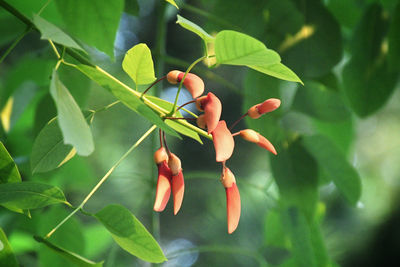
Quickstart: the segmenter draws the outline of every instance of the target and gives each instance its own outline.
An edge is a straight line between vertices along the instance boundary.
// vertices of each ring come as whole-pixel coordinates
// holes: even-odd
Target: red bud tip
[[[188,73],[185,78],[183,82],[183,83],[186,88],[191,94],[193,98],[196,98],[203,94],[204,90],[204,83],[202,79],[196,75],[191,73]],[[179,78],[181,79],[184,77],[180,78],[180,74],[178,77],[179,80]]]
[[[231,156],[233,152],[234,148],[234,140],[231,133],[227,127],[225,121],[221,120],[223,121],[219,121],[217,126],[211,133],[213,137],[213,141],[216,154],[216,161],[218,162],[222,162],[228,160]]]
[[[172,70],[174,71],[170,71],[167,75],[167,79],[170,84],[176,84],[181,81],[179,80],[178,82],[178,77],[180,73],[181,73],[183,72],[176,70]]]
[[[160,147],[154,154],[154,160],[156,164],[159,164],[164,161],[168,161],[168,155],[164,147]]]
[[[234,182],[231,187],[225,189],[226,193],[227,209],[227,223],[228,233],[231,234],[235,231],[239,223],[241,211],[241,204],[239,191],[237,186]]]
[[[171,183],[172,175],[171,171],[166,162],[166,161],[161,162],[163,163],[158,164],[158,178],[157,183],[156,196],[153,209],[154,209],[154,211],[160,212],[164,210],[167,204],[170,197],[171,189]]]
[[[183,201],[184,191],[184,178],[181,170],[177,175],[172,176],[172,189],[174,204],[174,215],[176,215],[179,211],[181,207]]]
[[[203,129],[206,129],[206,125],[205,121],[204,114],[200,114],[202,115],[199,115],[196,121],[196,122],[198,126],[199,127]]]
[[[258,111],[260,114],[264,114],[275,110],[276,109],[280,106],[281,102],[279,99],[273,98],[271,98],[264,101],[264,102],[258,105]]]
[[[181,167],[181,163],[180,159],[174,154],[172,152],[169,156],[168,165],[171,170],[173,176],[174,175],[178,175],[182,168]]]
[[[277,155],[276,149],[274,147],[270,141],[268,140],[263,136],[257,133],[259,137],[259,142],[257,144],[261,147],[269,151],[275,155]]]

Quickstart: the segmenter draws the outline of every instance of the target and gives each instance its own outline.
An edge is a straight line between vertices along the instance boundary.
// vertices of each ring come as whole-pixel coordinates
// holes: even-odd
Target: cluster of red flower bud
[[[197,110],[203,112],[196,120],[198,127],[207,129],[208,134],[212,134],[216,157],[216,161],[221,162],[223,168],[221,178],[221,182],[226,192],[228,233],[230,234],[236,230],[240,219],[241,207],[240,196],[235,177],[231,170],[226,166],[226,162],[231,156],[234,150],[234,136],[240,135],[244,140],[254,143],[276,155],[277,153],[273,145],[263,136],[251,129],[245,129],[233,134],[230,131],[237,122],[246,116],[255,119],[266,113],[273,111],[280,106],[281,100],[273,98],[268,99],[262,103],[253,106],[237,121],[229,128],[224,120],[220,120],[222,109],[221,101],[211,92],[204,96],[200,96],[204,93],[204,83],[202,79],[195,74],[189,73],[185,76],[184,72],[175,70],[168,73],[167,77],[168,83],[175,84],[179,83],[183,80],[183,84],[195,100],[191,101],[196,103]],[[169,198],[172,190],[174,205],[174,214],[177,214],[182,204],[184,192],[184,180],[181,166],[181,162],[177,156],[172,153],[162,145],[161,136],[161,131],[160,136],[161,147],[155,152],[154,159],[158,167],[158,176],[156,196],[154,206],[154,210],[159,212],[164,210]]]

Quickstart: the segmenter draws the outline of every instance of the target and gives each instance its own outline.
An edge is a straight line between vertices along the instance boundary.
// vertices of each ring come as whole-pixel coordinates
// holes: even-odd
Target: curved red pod
[[[222,162],[228,160],[231,156],[234,150],[234,140],[231,133],[227,127],[226,122],[222,120],[220,121],[219,121],[217,126],[212,132],[214,146],[216,154],[216,161],[218,162]]]
[[[251,129],[240,130],[240,136],[247,141],[255,143],[259,146],[267,150],[276,155],[277,155],[276,149],[274,147],[270,141],[263,136],[257,132]]]
[[[185,78],[183,82],[183,84],[185,87],[191,94],[193,98],[196,98],[202,95],[204,91],[204,83],[202,79],[198,76],[192,73],[188,73]],[[177,80],[179,82],[183,79],[184,73],[185,72],[181,72],[178,76]]]
[[[199,111],[204,111],[204,121],[207,127],[207,130],[209,134],[216,128],[220,119],[222,111],[222,105],[220,100],[213,93],[209,92],[207,96],[203,96],[197,99],[196,102],[196,107],[197,107]]]
[[[153,207],[154,211],[160,212],[164,210],[167,204],[170,197],[171,191],[171,185],[172,173],[169,167],[168,166],[166,161],[163,161],[157,165],[158,167],[158,176],[156,194],[154,205]]]
[[[270,141],[263,136],[258,133],[259,140],[257,144],[258,145],[263,148],[269,151],[275,155],[277,155],[276,149],[274,147]]]
[[[229,234],[233,233],[236,229],[239,223],[241,211],[241,204],[239,191],[237,186],[234,182],[231,187],[227,188],[225,188],[226,192],[227,210],[227,222],[228,232]]]
[[[174,203],[174,215],[176,215],[179,211],[181,207],[183,201],[184,193],[184,178],[181,170],[178,174],[179,175],[173,175],[172,178],[172,191]]]

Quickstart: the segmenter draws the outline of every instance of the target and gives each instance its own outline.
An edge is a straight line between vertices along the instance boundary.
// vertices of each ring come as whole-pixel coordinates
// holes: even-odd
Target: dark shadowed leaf
[[[2,267],[17,267],[19,266],[15,256],[6,236],[2,228],[0,228],[0,262]]]
[[[337,121],[348,120],[351,114],[344,102],[340,93],[329,89],[320,83],[316,82],[309,80],[311,81],[307,81],[304,87],[299,87],[296,94],[293,104],[293,109],[304,113],[308,115],[321,120],[334,122]]]
[[[95,1],[89,0],[57,0],[56,2],[65,24],[68,31],[71,35],[104,52],[113,58],[114,42],[120,20],[124,7],[124,0],[115,0],[111,1],[105,0],[99,0]]]
[[[296,140],[288,145],[288,147],[279,151],[278,155],[271,158],[272,171],[279,189],[281,200],[286,207],[295,206],[311,220],[314,215],[318,198],[318,167],[315,160],[301,144],[300,140]]]
[[[60,203],[70,205],[66,200],[64,195],[62,191],[58,188],[53,186],[41,183],[31,182],[20,182],[18,183],[14,183],[0,184],[0,204],[9,206],[13,208],[24,209],[30,209],[41,208],[50,205]]]
[[[330,180],[332,180],[338,189],[349,203],[355,206],[361,195],[361,181],[357,172],[354,168],[346,159],[344,155],[330,140],[323,136],[314,135],[316,136],[307,136],[303,138],[303,142],[308,151],[312,154],[320,167],[326,174]]]
[[[374,3],[367,8],[362,18],[353,35],[353,39],[351,43],[352,58],[343,69],[343,85],[351,107],[360,117],[365,117],[372,114],[384,105],[394,90],[398,77],[398,73],[389,71],[386,53],[382,48],[387,28],[387,24],[384,18],[384,12],[380,4]]]
[[[400,2],[398,1],[397,5],[394,11],[393,10],[393,15],[389,30],[388,38],[389,42],[389,46],[388,57],[390,66],[392,71],[400,71]]]
[[[110,91],[116,98],[120,100],[128,107],[137,113],[143,116],[151,122],[159,127],[167,133],[174,136],[179,137],[179,135],[172,128],[162,121],[160,117],[140,100],[140,93],[133,90],[120,82],[112,76],[100,69],[85,65],[77,65],[76,68],[86,75],[91,79],[97,83],[104,88]]]
[[[125,55],[124,59],[122,63],[123,70],[130,76],[135,83],[137,89],[137,85],[151,84],[156,78],[154,72],[154,66],[150,49],[149,49],[145,43],[141,43],[136,45],[127,51]]]
[[[136,217],[126,208],[120,205],[109,205],[97,213],[95,215],[98,220],[106,227],[111,234],[113,238],[118,244],[119,246],[133,255],[141,259],[149,262],[160,263],[167,260],[157,242]]]
[[[83,51],[85,50],[79,45],[68,35],[59,28],[46,20],[35,14],[33,17],[33,21],[34,25],[38,28],[41,33],[41,39],[48,39],[54,41],[54,42],[64,46],[74,48]]]
[[[58,118],[58,123],[63,134],[65,144],[71,144],[76,150],[79,155],[87,156],[93,152],[94,148],[92,133],[79,107],[68,90],[59,79],[56,71],[54,71],[52,77],[50,92],[57,106]]]
[[[85,258],[82,256],[76,253],[72,252],[54,244],[53,244],[49,241],[43,238],[38,236],[34,236],[35,240],[47,246],[47,247],[55,252],[72,263],[77,266],[84,267],[99,267],[103,266],[103,262],[101,262],[97,263]]]

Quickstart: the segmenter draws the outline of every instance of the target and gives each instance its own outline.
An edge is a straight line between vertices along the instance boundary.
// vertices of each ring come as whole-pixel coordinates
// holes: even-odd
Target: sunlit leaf
[[[359,175],[352,165],[350,165],[341,151],[328,139],[323,136],[314,135],[316,136],[307,136],[303,138],[303,142],[308,151],[313,155],[318,164],[325,172],[330,179],[331,179],[347,201],[352,205],[356,205],[361,195],[361,181]]]
[[[176,23],[180,25],[184,28],[194,33],[204,40],[204,42],[208,43],[214,41],[214,37],[213,37],[210,35],[198,25],[190,21],[179,15],[177,15],[177,19]]]
[[[193,139],[197,141],[201,144],[203,144],[197,132],[187,127],[186,127],[179,123],[173,120],[166,120],[165,123],[178,132]],[[167,110],[171,110],[173,106],[173,103],[164,100],[157,97],[152,96],[148,96],[146,97],[159,106]],[[183,117],[180,111],[176,112],[176,117]],[[186,125],[189,122],[185,122]]]
[[[35,240],[45,245],[50,249],[77,266],[84,267],[99,267],[103,266],[103,262],[101,262],[97,263],[85,258],[84,257],[80,255],[53,244],[49,241],[43,238],[38,236],[34,236]]]
[[[50,205],[54,204],[61,203],[69,205],[69,203],[67,202],[63,193],[59,188],[49,185],[41,183],[31,182],[21,182],[15,183],[0,184],[0,205],[7,205],[11,207],[22,209],[30,209],[41,208]]]
[[[254,65],[247,66],[253,69],[271,76],[284,80],[296,82],[303,84],[302,80],[290,69],[288,67],[281,63],[277,63],[275,64],[264,66],[252,66]]]
[[[260,41],[250,36],[236,31],[225,30],[218,33],[215,40],[215,51],[217,63],[222,64],[265,67],[269,65],[275,64],[280,62],[280,56],[274,51],[268,48]]]
[[[58,122],[64,137],[64,143],[73,145],[79,155],[87,156],[93,152],[94,148],[92,133],[79,107],[67,89],[59,79],[56,71],[53,71],[50,92],[56,104],[58,113]]]
[[[2,228],[0,228],[0,262],[2,267],[17,267],[19,266],[15,256],[11,247],[4,232]]]
[[[118,99],[128,107],[137,113],[143,116],[151,122],[159,127],[163,130],[168,134],[178,137],[179,136],[173,129],[160,119],[159,115],[158,115],[140,100],[140,93],[135,91],[123,84],[115,78],[107,73],[100,69],[85,65],[77,65],[76,68],[86,75],[95,82],[104,88],[108,90]]]
[[[31,157],[31,165],[32,173],[36,173],[45,172],[52,170],[61,166],[72,158],[76,154],[76,150],[72,146],[64,144],[63,140],[63,136],[61,131],[58,125],[57,118],[52,118],[41,131],[35,140],[33,145]],[[93,117],[93,113],[89,112],[85,119],[90,123],[90,119]]]
[[[109,205],[94,215],[108,230],[111,234],[113,238],[118,244],[122,248],[131,254],[141,259],[149,262],[160,263],[167,260],[164,255],[160,247],[156,241],[137,218],[128,210],[124,207],[120,205]]]
[[[330,90],[323,85],[317,82],[311,81],[307,81],[304,87],[298,88],[293,104],[293,108],[298,111],[302,112],[308,115],[321,120],[332,121],[338,121],[347,120],[350,118],[351,114],[344,102],[341,95],[337,91]]]
[[[115,0],[111,1],[105,0],[98,0],[94,2],[91,0],[57,0],[56,3],[64,21],[68,31],[71,35],[104,52],[113,58],[114,44],[118,27],[124,6],[124,0]]]
[[[34,25],[38,28],[41,33],[41,39],[48,39],[53,41],[64,46],[74,48],[83,51],[85,50],[78,44],[68,35],[58,27],[37,15],[35,14],[33,17],[33,21]]]
[[[154,66],[150,50],[145,43],[140,43],[129,49],[125,55],[124,59],[122,63],[123,70],[130,76],[135,83],[137,88],[138,85],[149,84],[153,82],[156,78],[154,72]]]
[[[179,8],[175,1],[173,0],[164,0],[174,6],[175,6],[178,10]]]
[[[388,60],[385,56],[385,52],[382,48],[385,37],[385,31],[387,27],[382,8],[379,4],[373,2],[366,10],[359,24],[355,30],[351,44],[352,57],[343,70],[343,83],[345,91],[351,107],[360,117],[365,117],[371,115],[385,104],[394,90],[398,77],[398,73],[389,71]]]

